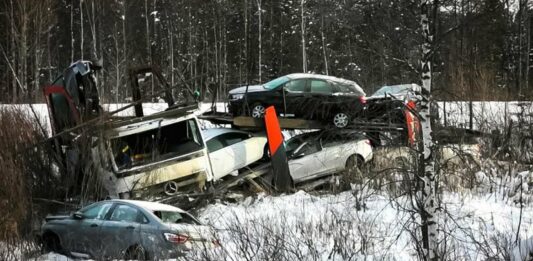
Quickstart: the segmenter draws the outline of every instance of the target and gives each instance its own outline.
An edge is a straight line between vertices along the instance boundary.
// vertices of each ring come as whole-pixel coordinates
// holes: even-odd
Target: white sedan
[[[232,129],[220,128],[211,128],[203,131],[203,136],[206,143],[209,154],[214,181],[220,179],[265,157],[266,151],[267,137],[255,136],[253,134],[246,132]]]
[[[370,141],[361,134],[353,131],[337,131],[321,131],[302,134],[294,137],[287,141],[286,146],[287,155],[289,159],[289,167],[291,176],[295,184],[333,174],[348,169],[359,167],[363,164],[371,160],[373,155]]]

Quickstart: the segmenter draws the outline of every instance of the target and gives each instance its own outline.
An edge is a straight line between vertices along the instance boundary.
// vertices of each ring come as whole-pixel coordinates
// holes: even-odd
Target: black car
[[[358,116],[364,111],[366,102],[365,93],[361,87],[355,82],[330,76],[311,74],[288,74],[261,85],[247,86],[241,87],[234,89],[229,92],[229,110],[234,116],[241,115],[249,115],[256,118],[262,117],[266,108],[270,106],[274,106],[278,114],[282,114],[286,117],[290,116],[300,118],[318,120],[333,124],[337,127],[342,128],[347,126],[351,119]]]

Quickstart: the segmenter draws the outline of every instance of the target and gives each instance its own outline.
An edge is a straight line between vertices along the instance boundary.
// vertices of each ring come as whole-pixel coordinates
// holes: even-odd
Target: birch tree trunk
[[[433,147],[430,110],[431,106],[431,90],[432,78],[431,61],[433,37],[429,25],[429,4],[430,0],[421,0],[421,25],[424,42],[422,48],[422,57],[421,66],[422,64],[421,76],[423,85],[422,92],[422,97],[420,105],[420,110],[422,134],[422,140],[420,158],[419,176],[422,176],[423,186],[421,193],[422,199],[422,208],[420,212],[422,223],[423,246],[426,260],[438,260],[437,243],[438,234],[437,227],[437,209],[438,203],[436,195],[436,182],[434,166],[434,158],[432,152]]]

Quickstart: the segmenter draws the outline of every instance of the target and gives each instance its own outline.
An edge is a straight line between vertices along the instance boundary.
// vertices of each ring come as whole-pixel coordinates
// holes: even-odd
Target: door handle
[[[126,229],[134,229],[136,227],[132,226],[127,226]]]
[[[90,227],[97,227],[99,225],[95,224],[91,224]]]

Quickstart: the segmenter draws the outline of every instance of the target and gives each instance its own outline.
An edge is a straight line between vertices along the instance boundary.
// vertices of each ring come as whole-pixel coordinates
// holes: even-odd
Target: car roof
[[[146,209],[150,211],[168,211],[184,213],[187,212],[179,208],[169,205],[156,202],[155,202],[136,200],[115,199],[114,199],[109,201],[114,202],[120,202],[127,203]]]
[[[217,136],[227,133],[238,133],[249,134],[246,132],[242,131],[233,129],[225,128],[211,128],[209,129],[203,130],[202,132],[204,140],[207,141]]]
[[[365,139],[367,138],[364,133],[360,132],[362,131],[352,130],[337,129],[334,129],[330,130],[320,130],[303,133],[292,137],[289,139],[296,138],[306,140],[321,137],[321,138],[329,136],[338,135],[342,135],[340,136],[347,135],[358,135],[360,140],[361,139]]]
[[[350,85],[357,89],[357,90],[365,95],[366,95],[363,89],[354,81],[349,80],[332,76],[326,75],[317,74],[301,73],[293,73],[295,74],[291,74],[284,76],[290,79],[300,79],[311,78],[327,80],[339,83]]]
[[[391,93],[394,93],[393,90],[397,92],[400,91],[400,92],[407,91],[421,91],[421,86],[417,84],[413,83],[411,84],[403,84],[391,85],[387,85],[383,86],[374,92],[371,96],[375,96],[382,95],[384,94],[379,94],[379,92],[383,92],[384,89],[391,91]]]

